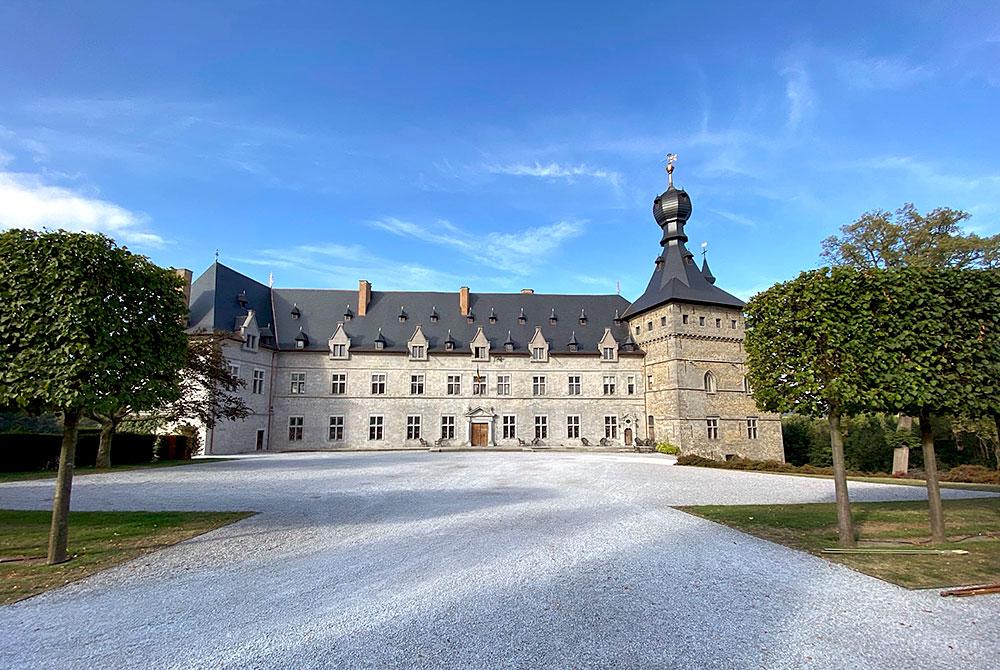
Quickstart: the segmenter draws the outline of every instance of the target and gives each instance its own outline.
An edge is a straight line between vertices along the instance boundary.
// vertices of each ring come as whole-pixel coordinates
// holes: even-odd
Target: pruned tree
[[[746,362],[753,395],[758,405],[767,411],[788,412],[827,418],[832,451],[838,520],[839,541],[842,546],[854,546],[855,540],[847,484],[841,421],[843,416],[869,410],[882,404],[878,391],[885,382],[884,376],[891,368],[891,356],[880,347],[878,328],[873,328],[873,317],[884,306],[878,273],[858,271],[852,268],[833,268],[801,273],[796,279],[776,285],[752,298],[746,308]]]
[[[88,413],[110,405],[128,402],[136,380],[175,377],[184,363],[185,339],[181,322],[186,312],[178,278],[102,235],[61,231],[41,232],[15,229],[0,233],[0,367],[0,404],[30,411],[59,411],[63,417],[63,433],[48,550],[49,564],[66,561],[68,519],[79,420]]]
[[[959,269],[1000,267],[1000,235],[985,237],[964,233],[960,225],[971,217],[967,212],[946,208],[938,208],[925,215],[920,213],[909,203],[894,212],[875,210],[865,213],[854,222],[841,227],[841,235],[828,237],[822,244],[822,257],[835,266],[846,266],[861,269],[881,269],[907,267],[923,267],[927,268],[950,267]]]

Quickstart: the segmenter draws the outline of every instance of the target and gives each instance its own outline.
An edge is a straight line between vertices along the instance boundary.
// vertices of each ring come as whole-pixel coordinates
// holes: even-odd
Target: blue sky
[[[693,251],[705,240],[719,285],[744,297],[819,263],[819,242],[864,211],[914,202],[921,210],[946,205],[973,212],[970,230],[1000,233],[1000,9],[995,2],[941,3],[499,3],[40,3],[0,2],[0,225],[102,230],[161,264],[203,271],[215,258],[265,282],[272,271],[278,286],[350,288],[364,276],[378,289],[511,290],[612,293],[620,280],[623,295],[634,300],[646,286],[659,246],[650,200],[665,188],[664,153],[679,153],[675,181],[690,192],[695,210],[688,227]]]

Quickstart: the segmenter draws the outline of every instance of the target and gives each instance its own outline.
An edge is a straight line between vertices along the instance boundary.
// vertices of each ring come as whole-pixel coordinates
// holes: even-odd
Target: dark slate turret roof
[[[671,302],[683,302],[739,308],[744,307],[744,302],[719,288],[698,267],[691,252],[684,246],[688,239],[684,229],[685,224],[692,211],[690,197],[682,190],[677,189],[672,185],[654,200],[653,207],[654,218],[663,231],[661,242],[663,252],[655,260],[653,273],[645,292],[624,312],[623,317],[628,318]]]
[[[579,354],[599,355],[598,345],[607,327],[621,344],[629,337],[627,324],[615,318],[629,307],[629,302],[619,295],[578,295],[527,293],[469,293],[470,312],[496,315],[495,324],[485,319],[470,322],[459,310],[459,292],[428,292],[372,291],[365,317],[357,315],[358,290],[270,288],[217,262],[193,283],[190,330],[232,330],[236,316],[246,314],[235,298],[245,287],[249,309],[255,309],[260,327],[272,324],[277,349],[296,350],[296,336],[301,332],[307,334],[306,350],[327,351],[329,339],[342,321],[353,351],[373,351],[380,331],[385,343],[384,352],[404,352],[417,324],[421,325],[430,352],[445,351],[444,342],[450,330],[457,352],[471,354],[470,343],[481,326],[493,352],[502,353],[509,334],[515,354],[527,354],[528,343],[539,325],[552,353],[566,353],[571,336],[576,338]],[[551,314],[578,314],[582,311],[587,315],[587,324],[580,324],[577,319],[560,319],[554,324],[550,323]],[[355,316],[349,320],[344,320],[345,304]],[[405,306],[406,322],[399,321],[401,305]],[[292,316],[293,305],[300,312],[297,319]],[[439,316],[435,322],[430,317],[435,313]],[[518,318],[523,313],[524,324]]]

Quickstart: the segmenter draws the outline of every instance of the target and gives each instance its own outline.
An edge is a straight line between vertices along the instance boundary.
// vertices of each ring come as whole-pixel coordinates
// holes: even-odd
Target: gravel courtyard
[[[4,668],[770,668],[997,668],[1000,645],[1000,596],[948,600],[932,592],[912,592],[671,509],[682,504],[832,501],[833,484],[826,480],[679,467],[658,455],[550,453],[407,453],[274,454],[195,466],[78,477],[74,485],[73,510],[254,510],[259,515],[46,594],[0,609],[0,665]],[[0,508],[47,508],[51,505],[52,481],[0,484]],[[850,488],[856,501],[921,498],[921,488],[857,483]]]

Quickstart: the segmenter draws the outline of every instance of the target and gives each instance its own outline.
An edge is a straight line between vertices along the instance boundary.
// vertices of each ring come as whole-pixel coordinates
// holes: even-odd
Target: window
[[[303,438],[303,416],[290,416],[288,424],[289,427],[288,432],[288,437],[289,441],[301,441]]]
[[[329,416],[329,430],[328,439],[332,441],[342,441],[344,438],[344,416]]]
[[[704,389],[706,393],[713,394],[717,392],[717,384],[716,379],[714,375],[711,371],[707,371],[704,376]]]
[[[568,395],[581,395],[581,380],[580,376],[576,375],[572,375],[568,377]]]
[[[602,360],[607,361],[613,361],[615,358],[615,351],[613,347],[602,347]]]
[[[635,385],[635,376],[628,376],[626,379],[626,387],[628,395],[634,395],[636,390]]]
[[[384,417],[380,415],[371,415],[369,418],[369,435],[368,439],[373,441],[377,440],[379,441],[384,439]]]
[[[510,375],[498,375],[497,380],[497,395],[511,395],[511,380]]]
[[[647,390],[652,390],[653,388],[654,382],[654,378],[652,374],[648,375],[647,376]]]
[[[746,395],[752,395],[752,388],[748,377],[743,377],[743,390]]]
[[[488,358],[487,347],[479,346],[474,347],[474,358],[480,360],[484,360]]]
[[[605,375],[603,378],[603,395],[614,395],[616,391],[616,377],[612,375],[612,376]]]
[[[240,366],[230,363],[228,366],[228,371],[230,376],[234,378],[240,378]]]
[[[577,415],[567,416],[567,439],[579,439],[580,435],[580,417]]]
[[[331,352],[333,357],[338,358],[346,358],[347,353],[346,344],[333,344]]]
[[[732,319],[731,322],[731,329],[736,329],[737,327],[737,321],[736,319]]]
[[[682,324],[687,325],[689,322],[689,315],[687,314],[683,314],[682,317]]]
[[[265,374],[264,370],[254,370],[252,381],[252,393],[258,395],[263,393]]]
[[[421,438],[421,416],[407,416],[406,439],[409,440],[417,440]]]
[[[424,395],[424,374],[411,374],[410,391],[411,395]]]
[[[605,438],[610,439],[618,439],[618,417],[613,415],[608,415],[604,417],[605,434]]]
[[[721,328],[721,322],[722,322],[721,318],[716,318],[715,321],[716,328]]]
[[[387,375],[384,373],[373,373],[371,376],[371,393],[374,395],[383,395],[386,391],[386,379]]]
[[[655,439],[655,423],[653,415],[648,415],[647,420],[647,439]]]
[[[749,417],[746,421],[747,431],[747,438],[753,440],[758,439],[758,422],[757,418],[753,417]]]
[[[705,326],[705,317],[703,316],[699,316],[699,326]]]
[[[637,325],[635,327],[635,334],[638,335],[639,335],[641,331],[641,327]]]
[[[473,395],[482,396],[487,395],[487,378],[483,375],[473,375]]]
[[[305,341],[301,339],[297,339],[296,342],[296,348],[299,349],[304,349],[305,343]]]
[[[257,348],[258,336],[250,334],[246,334],[244,347],[249,350],[256,350]]]
[[[652,321],[648,321],[647,324],[647,331],[652,331],[653,327],[653,323]]]
[[[331,395],[341,395],[346,394],[347,386],[347,373],[333,373],[331,376]]]
[[[450,440],[455,438],[455,429],[456,421],[455,416],[441,416],[441,439]]]
[[[292,394],[296,394],[300,395],[305,393],[305,373],[291,373],[290,392]]]
[[[544,347],[532,347],[532,360],[537,361],[545,361],[545,351]]]
[[[667,324],[667,317],[665,316],[661,316],[660,319],[660,326],[664,328]]]
[[[535,416],[534,421],[534,431],[535,439],[543,440],[548,438],[548,425],[547,416]]]
[[[418,359],[423,359],[425,355],[425,347],[422,345],[412,345],[411,348],[411,358]]]
[[[534,376],[532,386],[532,395],[537,396],[545,395],[546,389],[546,378],[543,376]]]
[[[461,375],[447,375],[447,395],[461,395]]]
[[[516,415],[502,415],[502,435],[503,439],[517,439],[516,419]]]
[[[719,440],[719,418],[709,418],[706,420],[707,432],[707,438],[710,440]]]

